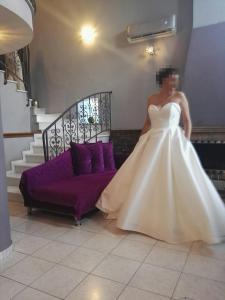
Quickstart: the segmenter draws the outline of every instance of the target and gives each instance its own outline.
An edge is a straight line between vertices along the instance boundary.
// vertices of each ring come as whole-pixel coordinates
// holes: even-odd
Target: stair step
[[[43,153],[34,153],[34,152],[29,150],[25,150],[24,152],[23,150],[23,158],[25,162],[30,163],[36,163],[40,164],[44,162],[44,157]]]
[[[21,174],[17,174],[15,173],[11,170],[10,170],[6,172],[7,181],[7,185],[10,186],[17,186],[17,187],[19,186],[20,178],[21,178]]]
[[[17,92],[26,93],[28,92],[25,90],[17,89]]]
[[[34,141],[40,143],[42,143],[42,133],[36,133],[38,134],[34,134]]]
[[[23,200],[23,198],[18,187],[14,186],[9,186],[7,187],[8,195],[8,200],[11,201],[17,201],[22,202]]]
[[[46,112],[46,109],[45,108],[41,108],[33,107],[31,108],[32,112],[32,115],[43,114],[47,113]]]
[[[12,163],[12,168],[13,172],[17,173],[15,174],[20,174],[24,171],[31,168],[40,165],[37,163],[30,163],[26,162],[23,160],[16,160],[18,161],[14,161],[10,162]]]
[[[41,142],[32,142],[30,143],[31,149],[33,152],[33,153],[37,154],[41,154],[45,153],[43,151],[43,147],[42,140],[39,141]]]

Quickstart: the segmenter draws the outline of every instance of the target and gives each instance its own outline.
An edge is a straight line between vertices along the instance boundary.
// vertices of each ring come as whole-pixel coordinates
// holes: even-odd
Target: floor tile
[[[84,271],[89,272],[100,263],[100,261],[104,258],[106,254],[100,252],[95,250],[81,247],[79,247],[71,254],[66,257],[61,263],[62,264],[69,267]]]
[[[183,272],[201,276],[206,278],[225,282],[225,261],[219,260],[212,258],[204,256],[196,255],[190,255],[184,268]]]
[[[11,238],[13,242],[14,243],[22,239],[23,238],[27,237],[28,235],[24,233],[18,231],[12,230],[11,231]]]
[[[133,232],[129,232],[126,238],[126,239],[131,240],[132,240],[145,243],[149,244],[153,246],[158,241],[146,235],[138,233]]]
[[[173,298],[178,300],[186,297],[195,300],[224,300],[225,298],[225,284],[193,275],[187,274],[182,274],[182,275],[176,288],[175,291]]]
[[[12,230],[15,226],[16,227],[25,222],[26,222],[26,219],[23,218],[18,216],[10,216],[10,223]]]
[[[9,300],[19,292],[25,288],[25,286],[17,282],[10,279],[6,278],[0,276],[0,299],[3,300]]]
[[[98,277],[93,275],[89,275],[78,287],[74,289],[74,291],[65,299],[68,300],[116,300],[123,288],[123,285],[119,283],[103,278]]]
[[[14,265],[26,257],[27,255],[17,252],[13,250],[8,256],[8,257],[3,260],[5,261],[0,264],[0,273],[1,273],[7,269],[8,268]]]
[[[186,299],[199,300],[225,300],[225,243],[217,245],[208,245],[202,242],[171,244],[156,240],[148,236],[134,232],[122,230],[116,227],[115,220],[105,220],[101,212],[91,215],[84,219],[81,227],[75,227],[72,218],[35,210],[31,216],[27,215],[22,203],[9,203],[10,211],[11,234],[13,242],[13,251],[0,267],[0,300],[10,300],[13,296],[13,300],[57,300],[61,299],[72,300],[176,300]],[[34,285],[35,288],[27,287],[23,285]],[[144,259],[144,264],[140,264]],[[179,272],[183,269],[183,273]]]
[[[98,233],[100,233],[109,222],[108,220],[104,220],[103,218],[95,217],[91,219],[86,219],[82,220],[82,224],[79,229],[93,232]]]
[[[42,238],[51,239],[55,239],[60,236],[64,234],[69,230],[68,228],[64,226],[60,226],[55,224],[44,224],[46,225],[42,228],[34,232],[35,236],[44,237]]]
[[[213,245],[206,244],[202,242],[195,242],[192,247],[191,252],[193,254],[206,256],[218,259],[225,260],[225,243],[224,243]]]
[[[130,286],[142,289],[156,293],[164,296],[171,297],[177,282],[180,275],[180,272],[174,271],[159,267],[150,265],[148,264],[143,264],[141,267],[134,276],[129,284]]]
[[[153,246],[149,244],[131,240],[124,240],[119,243],[119,244],[112,252],[112,254],[135,260],[140,261],[140,262],[144,260],[150,251]]]
[[[82,230],[84,231],[73,229],[69,229],[65,234],[61,235],[56,239],[59,241],[61,241],[66,243],[73,244],[79,246],[83,244],[88,240],[94,236],[96,234],[91,232],[86,231]]]
[[[115,237],[111,237],[103,234],[97,234],[94,236],[82,245],[85,247],[100,251],[104,252],[108,252],[115,248],[118,243],[120,242],[120,238]]]
[[[78,247],[73,245],[72,245],[65,243],[64,243],[57,241],[53,241],[51,242],[45,246],[33,253],[32,256],[38,257],[46,260],[52,262],[58,263],[64,259],[70,254]]]
[[[63,298],[65,298],[81,281],[87,274],[83,272],[79,271],[59,265],[55,265],[55,266],[38,279],[31,285],[32,287],[47,293],[56,297]]]
[[[119,300],[170,300],[168,299],[170,298],[159,295],[155,294],[156,293],[149,292],[131,287],[126,287],[126,288],[123,292],[118,299]]]
[[[126,284],[134,274],[140,265],[140,263],[135,261],[116,256],[110,255],[109,254],[100,264],[92,273],[99,276],[117,281]]]
[[[13,300],[59,300],[59,298],[56,298],[52,296],[47,294],[31,288],[29,287],[27,287],[24,291],[20,292]]]
[[[20,240],[14,244],[14,247],[15,251],[21,252],[27,254],[31,254],[35,252],[37,250],[44,246],[50,242],[49,240],[38,237],[37,237],[30,235]]]
[[[159,247],[154,247],[151,251],[147,258],[146,257],[145,263],[150,263],[150,264],[159,266],[175,270],[181,271],[183,268],[187,257],[187,253],[186,252],[178,251],[170,249]]]
[[[122,230],[116,227],[115,223],[113,222],[109,222],[111,223],[107,224],[101,232],[101,234],[105,234],[112,237],[120,237],[121,239],[127,236],[128,235],[128,231]]]
[[[38,230],[39,230],[45,226],[45,224],[43,223],[31,220],[24,220],[26,221],[21,224],[13,227],[17,230],[15,231],[17,231],[29,234],[31,234]]]
[[[27,257],[13,266],[9,268],[5,271],[2,274],[2,275],[17,281],[24,284],[28,285],[31,283],[40,276],[44,274],[46,272],[51,268],[52,268],[53,264],[43,260],[37,258],[31,257]]]
[[[185,243],[176,244],[172,244],[160,241],[157,241],[156,246],[162,247],[167,249],[171,249],[179,251],[189,252],[190,248],[191,248],[192,244],[191,242]]]

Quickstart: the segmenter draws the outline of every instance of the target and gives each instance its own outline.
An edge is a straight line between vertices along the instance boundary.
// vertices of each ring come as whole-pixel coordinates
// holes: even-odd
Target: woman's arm
[[[142,135],[147,132],[150,128],[151,126],[151,122],[149,117],[148,108],[149,105],[151,100],[151,97],[149,97],[147,101],[147,113],[143,128],[142,127],[141,134]]]
[[[181,100],[180,104],[182,112],[182,121],[184,128],[185,135],[190,141],[192,129],[192,123],[190,115],[189,106],[188,101],[184,93],[180,92]]]

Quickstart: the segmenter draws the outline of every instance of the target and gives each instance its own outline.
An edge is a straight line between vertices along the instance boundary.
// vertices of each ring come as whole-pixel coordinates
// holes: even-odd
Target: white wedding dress
[[[151,129],[140,137],[133,151],[117,172],[108,185],[101,194],[96,205],[99,209],[108,214],[107,218],[115,218],[117,227],[122,229],[140,232],[157,239],[172,243],[179,243],[200,240],[210,243],[218,243],[225,240],[225,205],[209,177],[204,170],[197,154],[191,142],[185,137],[183,129],[179,125],[181,110],[180,105],[175,102],[170,102],[161,107],[150,105],[148,111],[151,121]]]

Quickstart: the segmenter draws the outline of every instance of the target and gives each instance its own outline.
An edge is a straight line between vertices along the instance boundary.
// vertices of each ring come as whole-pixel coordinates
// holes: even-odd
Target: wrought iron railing
[[[81,143],[93,141],[97,141],[99,134],[106,132],[110,132],[111,128],[111,92],[105,91],[107,92],[101,92],[90,95],[76,102],[63,113],[51,124],[44,130],[42,135],[45,161],[47,161],[57,156],[68,148],[71,141],[77,143]]]

